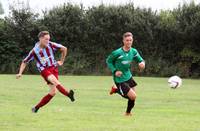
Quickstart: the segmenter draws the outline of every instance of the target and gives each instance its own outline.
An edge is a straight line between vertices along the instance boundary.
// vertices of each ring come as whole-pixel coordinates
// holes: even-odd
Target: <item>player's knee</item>
[[[61,84],[57,79],[55,76],[52,75],[48,77],[48,80],[55,86],[59,85],[60,84]]]
[[[56,94],[56,92],[51,92],[49,93],[51,96],[55,96]]]
[[[134,91],[130,90],[129,95],[129,99],[134,100],[136,99],[136,93]]]
[[[136,96],[132,95],[134,96],[129,97],[130,100],[135,100],[136,98]]]
[[[55,96],[57,92],[57,90],[58,89],[54,88],[50,90],[49,94],[53,96]]]
[[[56,92],[51,92],[49,93],[51,96],[55,96],[56,94]]]
[[[55,87],[56,86],[61,84],[57,79],[54,83]]]
[[[55,77],[53,80],[53,84],[56,86],[61,84]]]

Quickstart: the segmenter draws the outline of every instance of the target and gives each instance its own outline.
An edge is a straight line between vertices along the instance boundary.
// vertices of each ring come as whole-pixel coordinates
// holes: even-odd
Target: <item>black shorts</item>
[[[118,95],[119,93],[122,97],[127,98],[128,98],[127,95],[130,89],[135,87],[137,84],[133,79],[133,78],[128,79],[130,80],[120,83],[115,83],[118,89]]]

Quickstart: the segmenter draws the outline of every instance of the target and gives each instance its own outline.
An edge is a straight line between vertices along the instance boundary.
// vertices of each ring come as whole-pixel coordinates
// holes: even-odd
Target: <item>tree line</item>
[[[137,48],[141,55],[146,60],[146,68],[142,75],[150,76],[164,76],[179,75],[183,77],[191,77],[200,78],[200,5],[193,2],[191,3],[182,5],[172,10],[158,11],[160,12],[154,11],[150,8],[135,8],[133,2],[125,5],[109,5],[111,6],[102,5],[86,8],[82,5],[75,5],[68,3],[53,8],[40,14],[34,13],[29,7],[17,8],[14,7],[10,9],[10,15],[0,20],[0,73],[16,73],[21,62],[38,40],[37,35],[41,30],[47,30],[51,33],[52,41],[60,43],[67,47],[69,51],[66,62],[62,68],[60,68],[62,74],[97,75],[107,75],[110,73],[106,66],[105,59],[111,51],[122,46],[122,34],[128,31],[132,32],[134,36],[134,47]],[[34,62],[29,64],[27,72],[30,73],[37,73]],[[141,75],[138,71],[137,67],[134,63],[133,66],[132,71],[137,75]]]

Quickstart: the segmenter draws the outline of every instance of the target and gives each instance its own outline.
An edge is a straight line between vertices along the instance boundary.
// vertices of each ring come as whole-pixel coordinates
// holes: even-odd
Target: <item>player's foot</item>
[[[73,103],[75,100],[74,95],[74,91],[72,90],[70,90],[68,96]]]
[[[39,109],[38,109],[34,107],[33,106],[32,111],[33,113],[37,113]]]
[[[131,113],[127,113],[127,112],[123,115],[128,116],[132,116],[132,114]]]
[[[113,85],[111,88],[109,95],[110,94],[111,95],[117,92],[117,88]]]

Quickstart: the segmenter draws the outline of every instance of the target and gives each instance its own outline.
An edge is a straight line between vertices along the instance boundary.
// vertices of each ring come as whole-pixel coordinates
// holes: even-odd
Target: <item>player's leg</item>
[[[135,100],[136,99],[136,95],[135,88],[133,87],[131,88],[130,89],[127,94],[127,95],[130,100]]]
[[[40,108],[48,103],[56,94],[57,90],[55,86],[51,84],[48,84],[48,85],[50,89],[49,93],[41,99],[39,103],[34,107],[32,108],[32,112],[34,113],[38,113],[37,112]]]
[[[128,89],[130,90],[127,91],[127,95],[126,95],[128,99],[127,107],[125,115],[130,116],[131,116],[131,111],[134,107],[135,106],[136,94],[136,88],[135,87],[137,84],[132,78],[130,79],[126,82],[126,84],[129,88]]]
[[[69,97],[72,102],[76,100],[74,98],[74,94],[73,90],[69,90],[69,89],[63,87],[56,77],[52,74],[48,76],[47,79],[47,80],[53,84],[58,90],[60,92],[64,95]]]
[[[130,88],[130,89],[127,95],[128,99],[127,107],[125,115],[130,116],[131,116],[131,110],[134,108],[135,104],[136,97],[135,88]]]

